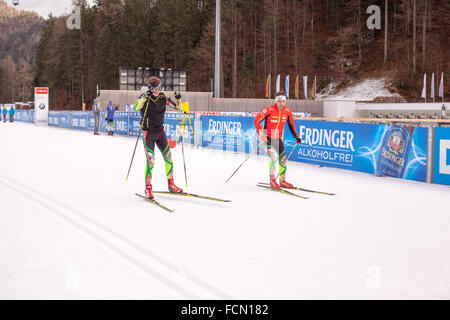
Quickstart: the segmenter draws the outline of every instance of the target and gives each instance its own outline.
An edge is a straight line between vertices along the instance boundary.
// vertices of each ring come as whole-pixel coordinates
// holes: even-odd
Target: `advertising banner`
[[[128,127],[129,129],[128,122],[128,113],[126,112],[115,112],[114,117],[114,133],[124,135],[128,135]]]
[[[201,135],[202,139],[202,147],[248,153],[254,151],[256,143],[255,140],[256,134],[256,130],[253,124],[254,117],[238,117],[216,116],[201,116],[201,125],[202,131]]]
[[[49,107],[49,89],[47,88],[42,88],[36,87],[35,90],[34,95],[35,117],[35,123],[38,125],[48,125]]]
[[[434,159],[433,182],[439,184],[450,185],[450,128],[442,127],[436,127],[435,130]]]
[[[70,126],[72,129],[83,130],[87,130],[88,124],[88,116],[87,112],[73,112],[72,115],[71,119]]]
[[[132,136],[138,136],[141,126],[141,114],[138,112],[130,112],[129,115],[129,135]]]
[[[51,111],[49,113],[49,118],[48,125],[51,126],[59,126],[60,117],[60,113],[59,112]]]
[[[330,122],[295,120],[296,127],[303,142],[292,155],[290,159],[296,161],[357,171],[380,175],[419,181],[425,181],[426,169],[426,128],[421,128],[394,126],[354,123]],[[290,153],[295,143],[291,133],[287,129],[286,134],[286,154]]]
[[[181,143],[182,135],[180,123],[180,117],[178,113],[172,112],[166,112],[164,122],[164,128],[167,138],[175,140],[179,143]],[[185,117],[185,122],[186,124],[184,128],[184,143],[194,144],[194,136],[192,131],[194,126],[195,115],[191,114],[188,121],[187,114]],[[192,128],[191,126],[192,123]]]

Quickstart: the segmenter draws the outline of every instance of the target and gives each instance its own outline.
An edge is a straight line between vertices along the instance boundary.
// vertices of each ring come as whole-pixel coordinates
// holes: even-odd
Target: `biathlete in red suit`
[[[300,144],[301,140],[296,131],[293,116],[290,108],[286,106],[286,93],[282,91],[276,93],[275,104],[264,108],[256,117],[254,121],[254,125],[261,139],[264,143],[271,158],[270,165],[270,184],[272,188],[280,188],[280,186],[286,188],[291,188],[294,186],[285,180],[286,170],[286,155],[283,140],[284,129],[287,121],[289,128],[297,143]],[[277,183],[275,172],[277,161],[279,164],[279,170],[280,184]],[[260,123],[265,120],[264,130]]]

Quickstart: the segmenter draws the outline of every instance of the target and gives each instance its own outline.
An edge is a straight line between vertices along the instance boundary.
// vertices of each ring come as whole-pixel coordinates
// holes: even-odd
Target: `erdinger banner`
[[[290,160],[375,174],[382,176],[387,176],[425,182],[426,176],[426,168],[427,132],[426,128],[421,128],[354,123],[308,121],[296,120],[296,127],[303,142],[292,155]],[[287,129],[286,134],[286,151],[288,155],[295,143],[291,133]]]
[[[201,120],[202,126],[202,147],[239,152],[246,152],[244,153],[254,152],[255,147],[255,135],[256,131],[253,123],[254,117],[237,117],[215,116],[202,116]]]
[[[35,123],[38,125],[48,125],[49,115],[49,89],[47,88],[42,88],[36,87],[35,90],[34,102],[35,108]]]

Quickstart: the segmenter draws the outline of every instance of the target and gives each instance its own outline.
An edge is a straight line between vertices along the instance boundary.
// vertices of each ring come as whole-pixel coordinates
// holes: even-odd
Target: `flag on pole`
[[[303,76],[303,86],[305,99],[307,99],[308,98],[307,93],[307,76]]]
[[[431,86],[430,93],[430,97],[433,98],[433,103],[434,101],[435,96],[435,92],[434,88],[435,90],[434,74],[433,72],[432,75]]]
[[[316,78],[315,76],[312,89],[312,93],[311,95],[312,99],[315,99],[316,97]]]
[[[426,101],[426,74],[425,72],[424,77],[423,88],[421,97],[425,99],[425,103]]]
[[[442,103],[444,100],[444,78],[443,73],[442,71],[441,78],[439,89],[439,97],[443,98],[442,99]]]
[[[270,91],[271,79],[271,75],[269,74],[266,81],[266,98],[269,98],[270,100],[270,93],[271,89]]]
[[[295,84],[295,98],[298,99],[299,97],[299,77],[297,74]]]
[[[288,100],[289,98],[289,75],[286,76],[285,86],[286,96]]]
[[[277,76],[276,85],[276,92],[275,94],[279,92],[280,90],[280,75]]]

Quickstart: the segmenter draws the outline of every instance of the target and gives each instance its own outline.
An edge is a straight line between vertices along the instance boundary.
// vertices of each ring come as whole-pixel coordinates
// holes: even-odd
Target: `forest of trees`
[[[287,76],[304,75],[317,76],[319,90],[332,81],[342,86],[365,77],[385,77],[392,79],[393,87],[410,101],[420,100],[423,72],[445,73],[447,80],[450,75],[450,0],[222,0],[222,52],[224,97],[264,97],[265,79],[268,74]],[[63,109],[80,108],[82,101],[89,103],[95,96],[97,83],[101,89],[119,89],[119,66],[137,66],[183,68],[188,70],[188,91],[210,91],[210,79],[214,77],[215,0],[96,0],[93,6],[88,6],[85,0],[75,0],[74,4],[81,7],[81,30],[69,30],[66,26],[67,17],[47,17],[41,34],[32,74],[34,85],[51,87],[51,105]],[[370,15],[366,11],[371,4],[381,7],[381,30],[368,30],[366,23]],[[8,74],[0,69],[0,79],[8,78]],[[3,61],[0,68],[5,69]]]

